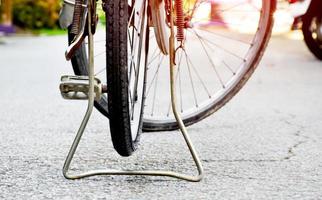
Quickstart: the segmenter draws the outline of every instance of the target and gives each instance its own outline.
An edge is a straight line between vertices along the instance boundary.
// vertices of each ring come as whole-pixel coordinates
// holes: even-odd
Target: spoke
[[[135,46],[136,47],[137,41],[139,39],[135,39],[135,45],[134,43],[131,47],[130,63],[130,70],[129,74],[130,78],[132,75],[132,71],[134,71],[135,76],[136,76],[138,72],[137,71],[134,57],[136,52],[136,49],[135,47],[135,50],[133,50]],[[134,33],[133,33],[132,37],[132,41],[133,41]],[[138,38],[137,36],[136,38]]]
[[[95,55],[94,54],[94,58],[104,54],[106,53],[105,49],[104,51],[99,53]]]
[[[134,32],[137,31],[136,28],[135,23],[132,28],[132,39],[130,33],[129,36],[130,38],[132,43],[131,44],[131,52],[133,52],[133,48],[134,42],[133,40],[134,36]]]
[[[134,71],[134,75],[136,76],[138,72],[137,73],[136,65],[133,58],[131,58],[130,69],[129,76],[131,79],[132,75],[132,71]]]
[[[136,98],[138,94],[137,95],[138,83],[139,79],[140,67],[142,67],[140,63],[141,61],[141,54],[142,44],[144,35],[145,34],[141,34],[142,31],[144,33],[144,28],[143,24],[144,24],[145,11],[144,2],[141,7],[141,11],[143,8],[143,14],[139,15],[139,12],[137,12],[139,16],[139,20],[138,24],[140,25],[140,31],[136,36],[138,39],[139,37],[139,43],[137,47],[139,50],[137,57],[137,65],[138,67],[136,75],[135,73],[135,78],[134,87],[133,96],[134,94]],[[133,102],[132,107],[133,112],[132,119],[134,116],[134,104]],[[137,32],[137,29],[136,30]],[[134,35],[134,32],[133,33]]]
[[[132,38],[131,37],[129,34],[129,38],[131,38],[132,40],[131,40],[132,42],[130,50],[131,51],[130,54],[130,59],[129,57],[130,63],[130,69],[129,76],[131,79],[132,75],[133,70],[135,75],[137,74],[137,73],[135,65],[134,56],[134,55],[136,51],[133,51],[135,45],[132,43],[135,41],[133,41],[134,34],[132,34]]]
[[[187,14],[188,13],[191,11],[191,14],[189,15],[191,19],[193,18],[195,10],[203,3],[209,0],[203,0],[200,2],[196,1],[192,9],[188,10]]]
[[[155,81],[156,77],[159,72],[160,67],[162,62],[164,58],[164,57],[162,54],[161,57],[159,61],[157,69],[154,75],[150,85],[147,91],[146,97],[147,95],[148,97],[148,95],[150,91],[154,81]]]
[[[138,72],[137,71],[136,66],[135,68],[134,57],[136,53],[136,50],[138,49],[132,50],[137,46],[138,40],[142,37],[140,36],[140,32],[138,32],[138,30],[135,25],[137,24],[135,24],[133,25],[132,34],[132,38],[131,42],[132,40],[131,51],[131,62],[130,77],[132,73],[132,67],[134,67],[135,76],[136,76]],[[143,18],[139,17],[139,21],[137,23],[142,25],[142,19]],[[137,33],[135,33],[136,31]],[[139,35],[140,37],[138,37]],[[135,37],[135,41],[134,39]]]
[[[155,81],[156,79],[154,86],[153,103],[152,101],[151,117],[152,115],[153,117],[155,105],[155,101],[156,97],[157,89],[159,73],[158,72],[156,77]]]
[[[199,35],[195,29],[194,32],[199,39],[203,41],[209,43],[207,44],[211,44],[219,49],[220,49],[237,58],[241,60],[245,60],[245,59],[234,53],[226,49],[221,46],[220,46],[217,44],[216,44],[208,39],[205,38]]]
[[[136,52],[133,52],[134,42],[133,38],[134,36],[134,28],[132,28],[132,38],[131,36],[129,28],[128,30],[128,34],[130,45],[130,68],[129,77],[131,78],[132,73],[133,69],[134,66],[134,72],[136,76],[136,72],[137,73],[135,68],[135,64],[133,60],[134,60],[134,53]]]
[[[224,65],[225,66],[233,73],[234,76],[236,73],[226,62],[222,60],[222,62]]]
[[[133,70],[136,77],[137,73],[137,71],[135,62],[134,57],[134,56],[136,52],[136,47],[135,50],[133,50],[137,43],[138,37],[136,37],[135,42],[134,44],[134,38],[136,34],[134,34],[134,27],[132,30],[132,38],[130,34],[129,37],[130,38],[132,42],[130,50],[130,69],[129,76],[131,79]],[[129,30],[128,33],[130,33]]]
[[[228,11],[231,12],[242,12],[246,13],[253,12],[257,12],[261,9],[258,8],[248,1],[247,2],[245,1],[246,2],[241,2],[237,4],[230,6],[231,7],[216,10],[217,13],[224,13]],[[210,0],[201,0],[200,2],[196,1],[192,9],[188,9],[185,13],[192,18],[193,18],[195,11],[201,5],[205,3],[211,4],[213,2]],[[256,9],[256,11],[244,10],[236,10],[236,8],[241,6],[245,4],[245,3],[249,4],[252,7]],[[190,14],[188,15],[188,13],[192,13]]]
[[[182,87],[181,83],[182,85],[181,78],[181,72],[180,68],[182,59],[182,52],[179,57],[180,57],[178,65],[178,71],[177,71],[179,78],[179,86],[180,96],[180,100],[181,112],[183,112],[183,106],[182,91]]]
[[[136,76],[136,72],[135,65],[133,59],[133,38],[132,39],[130,33],[129,29],[128,31],[128,34],[130,45],[130,52],[131,50],[130,55],[130,60],[129,58],[130,62],[130,67],[129,76],[131,79],[133,69]],[[132,38],[133,36],[133,35],[132,33]],[[134,66],[134,70],[133,68]]]
[[[261,10],[257,8],[255,9],[257,10],[238,10],[236,9],[228,11],[231,13],[254,13],[252,12],[257,13]],[[217,10],[222,13],[227,11]]]
[[[95,75],[96,76],[100,74],[107,69],[105,68],[107,67],[103,67],[102,69],[98,71]]]
[[[188,69],[190,81],[191,87],[192,85],[192,90],[194,95],[194,99],[196,107],[198,107],[198,102],[197,100],[195,88],[192,77],[191,70],[190,66],[188,62],[187,53],[184,51],[186,57],[186,61]]]
[[[222,79],[219,74],[217,69],[216,68],[216,67],[207,50],[206,49],[206,48],[203,42],[202,38],[200,38],[200,36],[194,31],[195,34],[199,40],[202,47],[209,61],[217,76],[223,88],[225,87],[225,86]]]
[[[248,42],[238,39],[229,37],[222,34],[217,33],[209,31],[210,30],[202,29],[198,29],[198,30],[206,32],[214,35],[218,37],[224,38],[235,41],[248,45],[254,45],[250,42]]]
[[[228,26],[230,25],[238,27],[241,26],[245,26],[245,22],[244,24],[242,20],[239,21],[241,21],[240,23],[234,22],[227,22],[219,20],[213,20],[201,19],[196,21],[192,20],[193,25],[194,24],[203,23],[201,22],[213,25],[228,25]]]
[[[128,37],[131,48],[132,51],[133,46],[133,42],[131,36],[129,28],[128,31]]]
[[[197,70],[193,64],[191,60],[188,56],[186,52],[186,56],[187,60],[188,61],[187,65],[190,65],[188,64],[189,62],[193,70],[197,76],[203,87],[207,93],[210,99],[211,97],[211,95],[209,91],[206,86],[206,85],[200,75]]]
[[[150,34],[149,38],[150,40],[156,37],[155,36],[154,34]]]
[[[158,48],[155,48],[151,56],[151,57],[155,56],[155,55],[157,52]],[[160,54],[160,51],[159,52]]]
[[[106,39],[101,39],[103,40],[99,40],[92,42],[95,43],[101,43],[106,42]],[[85,44],[87,45],[88,43],[86,40]]]
[[[152,58],[147,65],[148,67],[156,58],[160,57],[161,53],[161,51],[159,51],[159,53]],[[158,50],[158,48],[155,49],[155,52],[158,52],[156,50]],[[146,69],[148,70],[151,68],[149,67]]]
[[[129,19],[128,26],[126,27],[130,27],[132,17],[133,17],[135,11],[134,6],[133,4],[132,7],[132,11],[129,17],[130,21]],[[127,11],[126,10],[126,12],[127,12]]]

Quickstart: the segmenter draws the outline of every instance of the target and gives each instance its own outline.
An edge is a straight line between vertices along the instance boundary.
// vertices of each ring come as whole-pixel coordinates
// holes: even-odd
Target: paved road
[[[201,183],[192,183],[165,178],[141,177],[96,177],[73,181],[64,179],[60,170],[86,106],[86,102],[69,102],[61,99],[58,88],[60,74],[71,74],[71,68],[64,60],[62,51],[65,47],[65,37],[56,37],[6,38],[0,45],[0,72],[1,76],[0,111],[0,199],[302,199],[322,199],[322,102],[322,64],[308,52],[303,42],[299,40],[290,40],[283,36],[276,36],[272,40],[261,65],[244,89],[228,104],[214,115],[189,129],[193,141],[201,157],[205,170],[206,176]],[[73,169],[91,169],[95,167],[152,168],[171,169],[195,174],[190,157],[185,151],[185,147],[178,132],[144,134],[139,151],[129,159],[120,158],[113,151],[108,133],[107,122],[99,113],[95,112],[73,164]]]

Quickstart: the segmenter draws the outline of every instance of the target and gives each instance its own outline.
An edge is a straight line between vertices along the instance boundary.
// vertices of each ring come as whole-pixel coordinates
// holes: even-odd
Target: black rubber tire
[[[142,120],[143,112],[145,84],[143,82],[142,96],[137,98],[142,98],[140,102],[142,106],[138,115],[138,128],[131,129],[131,118],[129,98],[130,98],[129,91],[128,62],[128,19],[129,15],[128,10],[128,0],[114,0],[112,1],[107,1],[106,6],[106,70],[107,78],[109,122],[111,135],[114,148],[121,156],[130,156],[136,149],[141,131],[142,125]],[[136,138],[132,138],[132,132],[133,130],[137,131]],[[145,68],[144,71],[144,78],[141,80],[145,79]],[[142,22],[144,23],[144,16]]]
[[[317,58],[320,60],[322,60],[322,43],[321,41],[317,41],[312,37],[312,33],[310,29],[312,21],[317,16],[322,23],[322,14],[317,12],[310,13],[310,11],[308,14],[303,17],[303,21],[302,30],[304,38],[304,40],[308,48],[315,56]]]

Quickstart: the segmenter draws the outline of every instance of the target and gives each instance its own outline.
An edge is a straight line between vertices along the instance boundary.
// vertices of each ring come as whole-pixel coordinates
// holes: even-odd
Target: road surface
[[[195,183],[159,177],[102,176],[73,181],[64,179],[62,172],[64,160],[86,108],[86,102],[62,100],[58,88],[59,81],[61,74],[72,74],[70,64],[64,61],[63,51],[66,46],[66,38],[62,36],[46,37],[19,37],[3,38],[0,47],[0,88],[0,199],[160,199],[322,199],[322,63],[314,58],[308,51],[303,41],[290,39],[284,34],[272,38],[267,51],[259,67],[248,83],[235,98],[217,113],[197,124],[187,128],[202,160],[206,175],[201,182]],[[131,158],[121,158],[113,151],[108,129],[108,121],[95,110],[72,166],[73,170],[113,167],[113,168],[148,169],[169,169],[192,174],[197,173],[179,132],[153,133],[144,133],[139,150]]]

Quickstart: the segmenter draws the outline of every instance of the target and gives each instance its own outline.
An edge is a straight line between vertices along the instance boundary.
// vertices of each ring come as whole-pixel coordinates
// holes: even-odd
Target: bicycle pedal
[[[90,97],[88,96],[89,90],[89,80],[88,76],[70,76],[66,75],[61,77],[61,83],[59,87],[60,89],[61,94],[64,99],[77,100],[86,100]],[[102,86],[101,82],[98,78],[94,78],[94,86],[95,100],[99,100],[101,99],[102,91]]]

